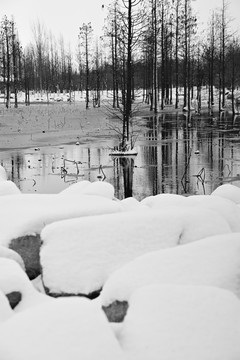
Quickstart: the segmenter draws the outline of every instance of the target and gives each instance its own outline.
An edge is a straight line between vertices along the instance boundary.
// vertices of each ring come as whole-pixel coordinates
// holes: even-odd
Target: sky
[[[77,44],[77,39],[79,31],[79,27],[84,23],[91,22],[94,29],[97,34],[101,33],[104,22],[104,18],[107,14],[107,6],[112,0],[70,0],[66,1],[56,0],[1,0],[1,7],[0,18],[6,14],[10,18],[13,14],[19,33],[21,42],[25,47],[33,38],[33,25],[39,21],[44,25],[47,30],[51,30],[56,39],[63,35],[66,45],[71,44]],[[206,24],[211,13],[211,9],[222,6],[222,0],[193,0],[192,3],[199,15],[199,23]],[[240,0],[228,0],[228,13],[231,18],[236,17],[236,14],[240,14]],[[237,18],[233,22],[234,29],[238,27]]]

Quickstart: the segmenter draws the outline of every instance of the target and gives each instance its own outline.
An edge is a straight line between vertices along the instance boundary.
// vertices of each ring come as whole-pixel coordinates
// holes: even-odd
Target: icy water
[[[188,116],[175,114],[163,114],[138,120],[136,128],[138,135],[136,146],[138,154],[135,158],[120,159],[109,156],[109,147],[114,146],[114,140],[102,140],[89,144],[79,145],[73,144],[58,146],[52,146],[0,152],[0,162],[7,170],[11,180],[25,193],[57,193],[75,182],[83,180],[100,181],[104,180],[114,185],[116,197],[120,199],[129,196],[133,196],[139,200],[147,196],[163,193],[190,194],[210,194],[219,184],[230,183],[240,186],[240,115],[233,118],[230,114],[222,113],[221,116],[197,115]]]

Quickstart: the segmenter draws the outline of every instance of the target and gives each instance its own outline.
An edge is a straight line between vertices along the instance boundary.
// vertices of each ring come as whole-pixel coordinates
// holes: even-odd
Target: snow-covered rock
[[[209,237],[198,241],[173,248],[150,252],[133,260],[114,272],[107,280],[101,292],[101,301],[107,313],[111,314],[113,311],[113,305],[119,306],[118,302],[128,302],[131,295],[137,288],[154,283],[165,284],[206,285],[224,288],[233,292],[240,298],[240,233],[233,233]]]
[[[40,271],[39,257],[40,239],[39,235],[44,226],[52,222],[59,220],[78,217],[85,216],[122,211],[121,202],[114,201],[102,196],[73,194],[62,196],[58,194],[23,194],[0,197],[0,244],[9,247],[19,253],[23,259],[28,274],[31,279],[39,275]]]
[[[234,185],[230,184],[223,184],[215,189],[212,193],[211,195],[222,197],[232,201],[237,204],[240,204],[240,188]]]
[[[0,258],[0,291],[6,295],[9,299],[11,306],[16,312],[24,310],[29,307],[36,305],[43,302],[50,301],[55,301],[51,297],[38,293],[35,289],[25,273],[16,261],[4,258]]]
[[[20,255],[16,252],[15,251],[0,245],[0,258],[6,258],[14,260],[21,266],[24,271],[25,271],[25,266],[23,261]]]
[[[128,360],[177,360],[181,359],[188,360],[235,360],[240,358],[240,303],[236,296],[229,291],[212,287],[197,286],[157,285],[141,287],[131,295],[129,302],[129,309],[119,335],[119,341]]]
[[[120,346],[115,337],[103,312],[92,305],[90,300],[77,298],[67,298],[63,299],[57,299],[53,302],[40,305],[17,314],[0,325],[0,358],[6,360],[41,360],[45,359],[58,360],[74,360],[78,359],[91,360],[95,359],[116,360],[124,360],[125,358]]]
[[[224,218],[228,223],[230,227],[233,232],[240,232],[240,208],[234,203],[230,200],[217,196],[205,195],[194,195],[196,196],[191,196],[187,199],[189,200],[193,200],[194,201],[196,206],[200,207],[203,209],[211,209],[211,210],[216,212]]]
[[[158,208],[172,206],[187,206],[189,203],[189,207],[190,206],[195,204],[192,202],[187,203],[187,197],[181,195],[175,194],[162,193],[162,194],[155,195],[153,196],[149,196],[145,198],[141,201],[142,204],[151,208]]]
[[[11,308],[8,300],[4,293],[0,290],[0,327],[2,322],[10,318],[13,314],[13,310]]]
[[[77,217],[108,213],[112,213],[122,211],[120,203],[100,196],[78,195],[74,194],[66,196],[61,196],[58,194],[18,194],[20,195],[15,195],[0,197],[0,227],[1,231],[0,236],[0,244],[7,246],[12,239],[22,236],[39,233],[45,225],[55,221],[65,219]]]
[[[191,242],[210,235],[231,232],[227,222],[219,215],[211,210],[194,208],[188,207],[179,211],[179,208],[154,211],[149,209],[145,211],[133,211],[61,221],[53,223],[45,227],[41,234],[42,244],[40,255],[43,281],[47,291],[53,295],[76,294],[83,294],[95,297],[95,292],[100,290],[111,273],[129,261],[147,252],[178,245],[187,242]]]
[[[111,184],[107,182],[97,181],[90,183],[92,182],[86,181],[82,181],[68,187],[68,188],[59,193],[62,195],[74,194],[93,195],[105,197],[110,199],[114,199],[114,188]]]
[[[66,188],[59,193],[61,195],[78,194],[82,194],[82,191],[91,184],[91,182],[87,180],[83,180],[81,181],[80,181],[70,185],[70,186]]]
[[[140,202],[134,198],[133,197],[129,197],[120,201],[121,203],[121,205],[125,211],[139,211],[146,210],[149,208],[145,205],[144,205]]]
[[[230,227],[233,232],[240,232],[240,208],[234,203],[230,200],[219,196],[203,195],[195,195],[187,197],[181,195],[171,194],[159,194],[159,195],[147,197],[141,201],[142,204],[147,206],[153,209],[165,209],[172,206],[178,206],[180,211],[184,207],[197,207],[203,211],[205,211],[205,209],[209,209],[217,213],[223,217],[228,223]]]
[[[3,181],[4,180],[0,180],[0,196],[12,195],[16,194],[20,194],[21,192],[19,188],[13,182],[9,180]]]
[[[1,164],[0,167],[0,182],[5,181],[7,181],[7,174],[5,169]]]

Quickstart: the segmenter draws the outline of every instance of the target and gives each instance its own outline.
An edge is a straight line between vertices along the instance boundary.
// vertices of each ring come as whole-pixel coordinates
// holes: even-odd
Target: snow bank
[[[208,195],[194,195],[196,196],[191,196],[187,199],[189,200],[193,200],[197,206],[201,207],[205,209],[210,209],[213,211],[215,211],[225,219],[228,223],[230,227],[233,232],[240,232],[240,209],[236,204],[229,200],[221,197]]]
[[[4,181],[0,180],[0,196],[4,196],[8,195],[19,194],[21,193],[20,189],[11,181],[10,180]]]
[[[0,258],[0,289],[5,295],[9,294],[13,292],[17,292],[21,294],[21,300],[18,305],[14,309],[16,312],[24,310],[29,307],[46,301],[55,301],[51,297],[41,294],[36,291],[28,278],[26,274],[19,265],[13,260],[2,258]]]
[[[121,331],[119,338],[120,343],[126,355],[128,360],[177,360],[181,359],[188,360],[211,360],[215,359],[220,360],[235,360],[240,358],[240,302],[231,292],[213,287],[203,287],[167,285],[153,285],[140,288],[134,292],[130,299],[130,306]]]
[[[25,266],[23,261],[20,255],[16,252],[11,249],[7,248],[3,246],[0,246],[0,258],[6,258],[14,260],[21,266],[24,271],[25,271]]]
[[[160,195],[152,196],[148,197],[142,200],[142,204],[154,209],[162,209],[171,206],[178,206],[180,210],[184,207],[190,207],[196,206],[204,211],[207,209],[214,211],[223,217],[227,221],[233,232],[240,232],[240,210],[238,206],[234,203],[228,199],[221,197],[217,196],[205,195],[196,195],[187,197],[179,195],[171,194],[158,194]]]
[[[82,181],[72,185],[68,188],[59,193],[62,195],[70,194],[68,193],[75,194],[93,195],[102,196],[110,199],[114,199],[114,187],[109,183],[100,181],[92,182],[92,183],[88,181]]]
[[[122,210],[120,202],[113,201],[102,196],[74,194],[75,193],[64,196],[60,196],[59,194],[23,194],[0,197],[0,226],[1,230],[0,237],[0,244],[8,246],[11,240],[18,237],[26,235],[39,233],[45,225],[55,221],[70,218],[100,214],[105,213],[114,213]]]
[[[2,322],[8,319],[13,315],[13,311],[10,306],[8,301],[7,298],[4,293],[0,290],[0,327]]]
[[[7,179],[7,173],[4,167],[0,165],[0,196],[7,195],[15,194],[19,194],[20,193],[20,189],[11,181]]]
[[[140,202],[134,198],[132,197],[128,197],[130,198],[126,198],[120,201],[121,203],[121,205],[125,211],[139,211],[146,210],[149,208],[145,205],[144,205]]]
[[[232,201],[237,204],[240,204],[240,188],[231,184],[225,184],[218,187],[218,188],[213,191],[211,195],[222,197]]]
[[[75,194],[82,193],[83,190],[91,184],[91,182],[87,180],[84,180],[80,181],[70,185],[70,186],[66,188],[59,193],[60,195],[64,195]]]
[[[58,360],[74,360],[78,359],[91,360],[95,359],[116,360],[124,359],[123,353],[102,311],[93,306],[89,300],[76,298],[66,298],[64,299],[56,299],[54,302],[42,304],[18,314],[1,324],[0,329],[0,358],[11,360],[41,360],[45,359]]]
[[[4,167],[0,165],[0,182],[8,180],[7,179],[7,175],[6,171]]]
[[[201,285],[215,286],[227,289],[233,291],[240,299],[240,232],[233,234],[229,234],[219,235],[203,239],[190,244],[148,253],[126,264],[112,274],[106,282],[101,293],[101,299],[103,306],[107,306],[116,301],[128,301],[131,295],[137,288],[154,283],[163,284],[169,283],[178,284]]]
[[[61,294],[89,294],[101,288],[111,273],[127,262],[147,252],[169,247],[175,246],[181,243],[197,240],[205,236],[230,232],[230,228],[224,219],[216,213],[206,209],[203,211],[196,208],[184,208],[180,212],[178,207],[159,211],[133,211],[61,221],[49,225],[44,228],[41,234],[43,245],[40,252],[40,259],[44,284],[52,293]]]

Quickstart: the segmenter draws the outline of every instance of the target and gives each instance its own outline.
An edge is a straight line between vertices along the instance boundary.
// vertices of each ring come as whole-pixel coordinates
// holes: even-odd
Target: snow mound
[[[233,292],[240,298],[240,232],[233,234],[226,234],[209,237],[198,241],[173,248],[161,250],[149,253],[137,258],[123,266],[112,274],[106,282],[101,293],[102,306],[107,306],[116,301],[128,301],[131,295],[137,288],[154,283],[163,284],[167,283],[193,285],[203,285],[214,286],[224,288]]]
[[[2,258],[0,258],[0,289],[5,295],[9,294],[13,292],[19,292],[21,295],[21,300],[15,308],[15,312],[21,311],[31,306],[47,301],[55,301],[46,295],[41,294],[36,291],[28,278],[26,274],[19,265],[13,260]]]
[[[120,202],[113,201],[107,198],[95,195],[79,195],[77,198],[74,193],[67,196],[59,196],[59,194],[23,194],[0,197],[0,226],[1,230],[0,235],[0,244],[3,245],[8,246],[12,239],[27,235],[39,234],[45,225],[58,220],[107,213],[114,213],[122,210]]]
[[[148,359],[155,360],[177,360],[181,359],[188,360],[211,360],[215,359],[220,360],[234,360],[240,358],[240,303],[234,294],[228,291],[212,287],[199,286],[151,285],[139,289],[134,292],[130,299],[130,306],[123,325],[119,338],[120,343],[126,355],[128,360],[144,360]]]
[[[240,204],[240,188],[234,185],[230,184],[225,184],[218,187],[218,188],[213,191],[211,195],[222,197],[232,201],[237,204]]]
[[[19,254],[15,251],[11,249],[7,248],[3,246],[0,246],[0,258],[6,258],[14,260],[19,264],[24,271],[25,271],[25,266],[23,260]]]
[[[188,202],[187,201],[187,197],[181,195],[175,194],[170,194],[166,193],[164,194],[160,194],[153,196],[149,196],[145,198],[141,201],[141,203],[151,208],[153,208],[157,207],[157,208],[169,206],[181,206],[194,205],[194,203]]]
[[[82,194],[82,191],[91,184],[91,182],[87,180],[83,180],[76,183],[72,184],[68,187],[60,192],[59,195],[63,195],[78,194],[78,193]]]
[[[8,319],[13,315],[13,311],[10,306],[8,301],[7,298],[4,293],[0,290],[0,327],[2,322]]]
[[[100,181],[92,182],[92,183],[88,181],[82,181],[68,187],[68,188],[59,193],[59,194],[63,195],[74,194],[95,195],[105,197],[111,199],[115,198],[114,197],[114,187],[109,183]]]
[[[217,196],[205,195],[195,195],[187,197],[181,195],[169,194],[158,194],[160,195],[152,196],[148,197],[142,200],[141,203],[153,209],[162,209],[171,206],[178,206],[180,209],[184,207],[191,207],[195,206],[202,209],[204,212],[206,208],[214,211],[220,215],[227,221],[233,232],[240,232],[240,210],[238,206],[234,203],[228,199],[221,197]]]
[[[195,202],[196,206],[198,206],[204,209],[211,209],[211,210],[216,212],[224,218],[228,223],[230,227],[233,232],[240,232],[240,209],[236,204],[229,200],[221,197],[208,195],[194,195],[196,196],[191,196],[187,199],[189,200],[193,200]]]
[[[12,181],[8,180],[4,181],[0,179],[0,196],[12,195],[16,194],[20,194],[21,192],[20,190]]]
[[[74,360],[78,359],[91,360],[95,359],[116,360],[124,360],[123,353],[102,311],[93,306],[89,300],[77,298],[66,298],[64,299],[56,299],[54,302],[42,304],[18,314],[1,324],[0,329],[0,336],[1,340],[0,349],[0,358],[12,360],[41,360],[45,359],[58,360]]]
[[[89,294],[95,291],[99,291],[111,273],[129,261],[147,252],[178,245],[183,243],[197,240],[210,235],[230,232],[230,228],[224,219],[213,211],[194,208],[183,208],[180,212],[178,208],[170,208],[159,211],[154,211],[150,209],[146,211],[133,211],[61,221],[53,223],[45,227],[41,233],[42,245],[40,253],[43,281],[51,293]]]
[[[8,180],[7,179],[7,175],[6,171],[4,167],[0,165],[0,182]]]
[[[134,198],[132,197],[128,197],[130,198],[126,198],[120,201],[122,206],[125,211],[138,211],[147,210],[148,208],[148,207],[144,205],[140,202]]]

